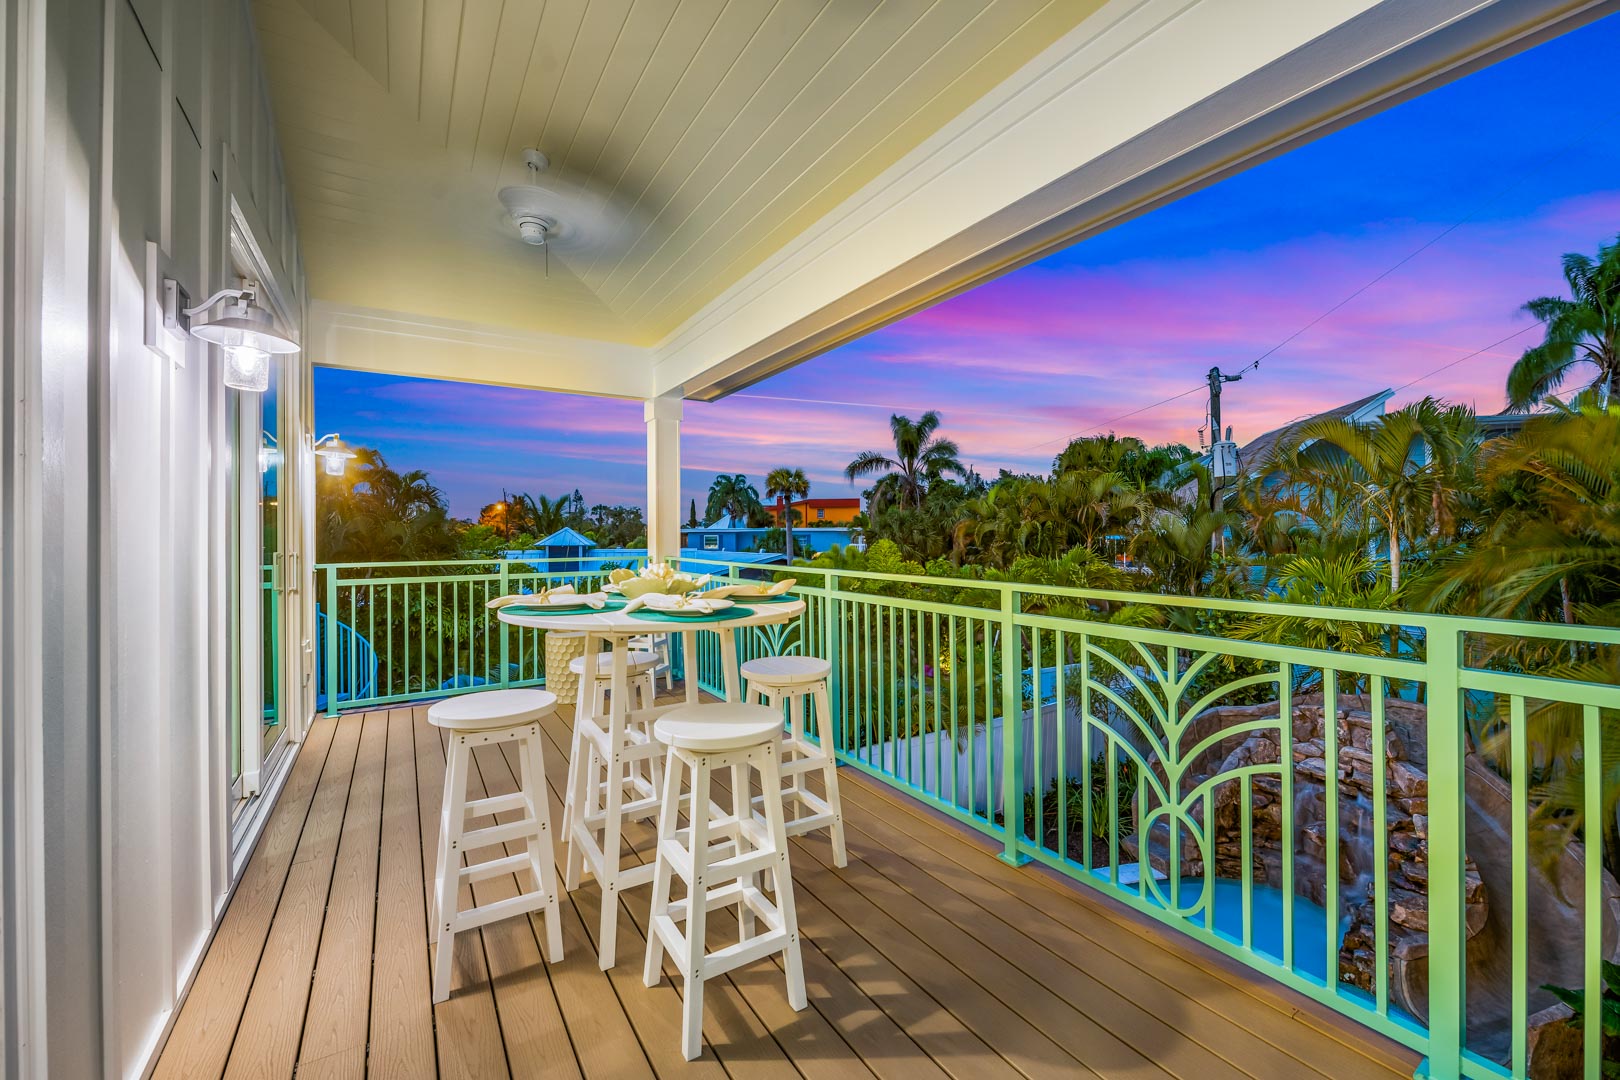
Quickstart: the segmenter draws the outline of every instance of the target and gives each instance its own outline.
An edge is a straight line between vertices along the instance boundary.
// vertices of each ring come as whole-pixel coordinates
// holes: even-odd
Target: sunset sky
[[[1403,105],[854,342],[714,404],[688,403],[682,431],[683,496],[699,502],[716,472],[747,472],[762,487],[764,470],[777,464],[804,467],[816,497],[856,494],[841,469],[860,450],[888,446],[888,415],[938,409],[967,462],[992,479],[1000,468],[1044,472],[1071,436],[1106,431],[1195,445],[1204,416],[1203,373],[1214,363],[1232,371],[1276,350],[1223,397],[1225,416],[1240,443],[1280,424],[1391,386],[1395,405],[1429,394],[1498,412],[1508,365],[1539,336],[1520,306],[1535,295],[1564,292],[1558,260],[1563,251],[1591,252],[1620,233],[1620,111],[1608,95],[1571,92],[1571,77],[1602,55],[1620,56],[1620,16],[1615,16]],[[316,369],[318,427],[382,451],[394,467],[428,469],[457,516],[471,516],[506,489],[556,496],[579,487],[588,502],[644,503],[644,432],[640,403]]]

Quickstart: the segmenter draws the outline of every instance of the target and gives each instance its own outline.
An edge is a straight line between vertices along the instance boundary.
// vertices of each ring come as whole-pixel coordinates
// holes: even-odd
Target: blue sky
[[[840,469],[857,451],[886,445],[888,414],[936,409],[979,471],[1044,470],[1069,436],[1103,430],[1196,444],[1205,408],[1201,393],[1158,402],[1199,385],[1207,367],[1240,368],[1295,335],[1224,396],[1225,417],[1240,442],[1294,418],[1388,387],[1401,387],[1395,405],[1430,393],[1496,412],[1510,362],[1538,337],[1519,307],[1533,296],[1563,291],[1557,261],[1565,251],[1591,251],[1620,234],[1620,109],[1610,95],[1570,92],[1570,73],[1590,70],[1594,57],[1620,55],[1620,16],[1606,19],[1315,142],[717,402],[688,404],[683,429],[683,497],[699,500],[716,472],[747,471],[758,483],[775,464],[804,467],[819,497],[854,494]],[[640,404],[316,368],[316,414],[320,431],[340,430],[346,441],[378,447],[396,467],[427,469],[447,494],[453,514],[470,516],[505,489],[554,495],[580,488],[589,502],[644,502],[644,434]]]

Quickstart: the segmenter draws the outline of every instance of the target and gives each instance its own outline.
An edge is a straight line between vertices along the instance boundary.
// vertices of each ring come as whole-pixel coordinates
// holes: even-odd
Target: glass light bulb
[[[231,346],[225,348],[225,360],[223,379],[226,386],[243,391],[262,392],[269,388],[269,354],[262,350],[245,346]]]
[[[325,474],[332,476],[343,476],[348,455],[341,454],[321,454]]]

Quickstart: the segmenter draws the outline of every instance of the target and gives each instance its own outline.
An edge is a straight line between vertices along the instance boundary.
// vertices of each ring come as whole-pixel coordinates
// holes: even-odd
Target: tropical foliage
[[[710,486],[702,525],[708,525],[729,514],[734,520],[752,525],[763,522],[765,515],[758,491],[744,473],[718,475]]]
[[[916,509],[922,507],[930,485],[949,478],[966,479],[968,471],[960,460],[960,452],[956,443],[937,434],[941,421],[940,415],[931,409],[916,420],[897,414],[890,416],[893,450],[870,450],[860,453],[846,466],[845,474],[851,480],[874,476],[880,478],[867,495],[868,506],[875,513],[890,505],[905,509]]]
[[[1567,297],[1541,297],[1527,303],[1523,309],[1545,325],[1544,342],[1527,350],[1510,370],[1507,388],[1510,408],[1523,410],[1552,396],[1576,368],[1589,364],[1593,374],[1588,387],[1598,391],[1601,405],[1608,405],[1620,389],[1620,238],[1610,244],[1600,245],[1596,260],[1581,253],[1568,253],[1563,256],[1563,273],[1571,294]]]
[[[796,551],[793,540],[794,512],[791,507],[795,501],[807,498],[810,490],[809,482],[802,468],[777,467],[766,476],[766,495],[775,500],[784,535],[782,550],[791,558]]]

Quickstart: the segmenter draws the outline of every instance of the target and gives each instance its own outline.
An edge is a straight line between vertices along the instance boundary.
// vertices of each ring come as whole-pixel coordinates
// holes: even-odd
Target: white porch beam
[[[649,350],[630,345],[562,335],[536,333],[394,312],[343,306],[317,301],[310,304],[310,326],[306,354],[315,364],[425,378],[444,379],[590,395],[645,399],[652,396]]]
[[[683,386],[688,398],[711,401],[943,299],[1428,89],[1620,8],[1613,0],[1120,0],[1111,2],[715,299],[655,348],[657,393]]]
[[[647,432],[647,518],[649,559],[655,561],[678,555],[680,548],[680,451],[679,432],[683,409],[683,399],[678,391],[672,394],[646,399],[644,410]]]

